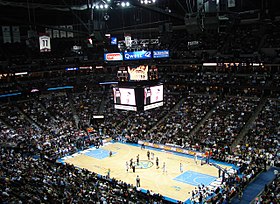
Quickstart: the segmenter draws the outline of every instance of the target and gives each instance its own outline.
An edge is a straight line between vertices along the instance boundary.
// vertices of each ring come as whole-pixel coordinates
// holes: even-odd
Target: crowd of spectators
[[[271,84],[272,87],[274,87],[278,88],[280,85],[280,78],[279,74],[275,74],[273,77]]]
[[[268,28],[266,33],[263,47],[266,48],[279,48],[280,46],[280,40],[278,36],[278,32],[279,34],[277,27],[279,26],[279,22],[275,22],[271,24]]]
[[[215,86],[213,85],[234,86],[238,86],[253,87],[264,86],[266,85],[268,81],[272,81],[276,85],[277,83],[278,75],[272,76],[271,74],[265,73],[259,73],[257,72],[248,74],[232,73],[226,73],[228,72],[220,73],[203,71],[199,72],[192,72],[191,73],[189,69],[184,70],[186,71],[179,70],[181,71],[174,70],[174,72],[172,73],[167,73],[163,80],[170,81],[170,80],[174,83],[197,84],[204,86],[206,85],[210,85]]]
[[[1,148],[0,163],[1,168],[0,177],[0,187],[1,191],[0,198],[0,203],[100,203],[105,204],[114,203],[118,204],[125,203],[131,203],[156,202],[161,203],[162,198],[160,195],[150,192],[150,194],[143,194],[134,186],[121,181],[105,177],[101,177],[96,174],[85,169],[78,169],[71,165],[65,164],[55,163],[45,160],[39,158],[35,158],[27,154],[24,154],[13,149],[7,149]]]
[[[16,104],[19,109],[28,117],[30,118],[33,123],[38,125],[39,127],[43,129],[47,129],[51,126],[54,121],[52,120],[51,116],[48,112],[43,109],[44,108],[40,102],[41,101],[39,101],[35,99],[34,100],[30,99],[32,100],[21,101],[23,102],[19,103]]]
[[[229,34],[228,45],[224,51],[227,54],[231,51],[233,50],[238,51],[239,54],[252,54],[257,51],[261,40],[261,34],[259,25],[253,25],[251,26],[243,26],[236,29],[233,33]]]
[[[42,97],[40,98],[42,103],[43,103],[49,113],[55,117],[55,120],[59,121],[64,122],[65,120],[69,122],[73,122],[74,118],[73,117],[72,111],[68,97],[65,93],[63,93],[59,95],[57,93],[57,95]]]
[[[1,137],[0,135],[1,144],[14,144],[15,138],[16,136],[17,138],[17,134],[15,130],[8,127],[5,123],[4,121],[3,123],[1,116],[0,118],[0,125],[1,131],[0,133]]]
[[[247,134],[241,144],[246,144],[248,148],[254,149],[254,151],[265,156],[269,161],[268,165],[277,166],[280,164],[279,145],[279,134],[280,130],[279,126],[280,116],[279,112],[280,104],[280,100],[275,100],[269,99],[266,103],[263,109],[254,122],[252,126]]]
[[[205,95],[190,95],[183,97],[183,101],[180,102],[179,106],[175,110],[170,112],[167,117],[166,117],[145,137],[146,141],[147,139],[151,142],[164,144],[167,143],[175,143],[177,145],[188,147],[188,141],[191,139],[187,137],[192,129],[196,126],[198,122],[202,120],[203,118],[208,112],[214,106],[218,99],[218,97],[214,95],[215,96]]]
[[[280,188],[279,190],[280,182],[280,178],[279,173],[270,185],[266,185],[263,193],[259,196],[256,199],[253,203],[256,204],[275,204],[279,203],[280,197]]]
[[[82,124],[85,126],[90,126],[90,120],[92,115],[98,115],[99,109],[102,99],[103,98],[99,96],[102,95],[102,91],[97,89],[96,90],[92,89],[88,89],[83,92],[79,93],[74,93],[73,96],[73,100],[74,106],[76,110],[81,124]]]
[[[0,94],[7,94],[13,92],[18,92],[19,88],[16,84],[11,82],[12,83],[4,83],[0,85]]]
[[[9,105],[5,105],[0,108],[6,111],[1,112],[1,117],[5,120],[9,120],[11,123],[11,127],[12,127],[20,131],[21,129],[25,129],[25,127],[27,127],[31,124],[28,121],[23,119],[23,117],[14,105],[10,106]]]
[[[92,79],[92,75],[88,77],[83,76],[76,79],[77,86],[69,92],[50,92],[15,102],[3,103],[1,107],[0,123],[2,144],[7,147],[3,148],[1,161],[4,169],[1,173],[3,181],[1,187],[3,192],[0,198],[5,202],[35,202],[48,201],[95,202],[94,199],[109,203],[122,203],[124,199],[133,202],[137,199],[148,200],[161,200],[161,196],[151,193],[147,196],[140,193],[131,185],[101,177],[84,170],[78,170],[68,165],[64,166],[55,162],[57,159],[93,145],[99,137],[123,136],[136,143],[139,139],[155,143],[172,144],[188,149],[200,151],[212,151],[214,159],[236,164],[244,175],[240,178],[233,175],[221,184],[219,193],[212,189],[203,199],[208,199],[218,201],[228,200],[242,189],[260,172],[270,165],[279,165],[279,159],[276,151],[278,147],[277,135],[279,131],[277,122],[278,118],[279,101],[275,99],[269,99],[266,105],[246,137],[247,145],[239,145],[234,149],[230,149],[230,145],[237,138],[239,133],[259,104],[261,97],[228,96],[211,94],[206,89],[206,94],[200,94],[196,85],[204,84],[208,85],[217,84],[224,85],[223,80],[229,81],[233,78],[236,83],[241,80],[223,73],[218,77],[210,73],[200,72],[202,73],[189,73],[188,80],[193,82],[184,84],[174,82],[177,78],[166,78],[171,84],[165,86],[164,106],[143,112],[118,111],[114,109],[112,90],[95,86],[87,86]],[[105,116],[104,121],[95,125],[91,134],[84,128],[89,126],[92,114],[100,114]],[[192,136],[188,137],[191,132],[208,113],[209,115],[197,133]],[[253,78],[239,75],[245,79],[239,83],[251,86]],[[83,191],[77,193],[80,185],[73,187],[79,181],[83,181]],[[37,191],[31,188],[33,181],[39,182]],[[94,184],[99,183],[103,185],[97,186],[86,179],[91,176],[95,179]],[[30,178],[27,173],[30,166],[34,167]],[[21,192],[21,184],[26,184],[26,191]],[[260,78],[256,86],[262,85],[262,81],[267,79]],[[70,187],[63,192],[59,189],[66,186]],[[19,81],[19,85],[33,86]],[[5,161],[13,155],[11,162]],[[9,171],[13,165],[15,171]],[[110,186],[109,190],[102,186]],[[255,144],[253,138],[258,138]],[[274,144],[269,147],[270,141]],[[70,82],[74,83],[73,77]],[[50,85],[56,82],[49,82]],[[127,195],[134,195],[128,198]]]
[[[259,98],[253,98],[231,97],[227,97],[223,99],[213,111],[213,114],[208,118],[200,129],[196,134],[193,139],[192,145],[199,144],[199,148],[218,146],[222,146],[223,147],[228,145],[226,144],[231,144],[237,137],[239,133],[242,128],[246,123],[256,107],[258,106]]]
[[[131,111],[120,111],[116,109],[115,108],[113,102],[112,104],[113,98],[113,91],[109,90],[110,91],[106,93],[104,97],[104,101],[101,112],[99,112],[106,116],[100,126],[102,130],[102,134],[104,134],[108,136],[113,135],[118,135],[118,134],[122,135],[123,133],[120,129],[120,128],[125,121],[130,117],[131,113]]]
[[[129,115],[129,116],[118,128],[119,132],[116,132],[121,135],[130,137],[132,139],[130,140],[140,139],[144,138],[148,140],[148,138],[152,140],[150,141],[155,141],[159,142],[161,141],[157,141],[158,137],[154,138],[153,137],[154,134],[148,134],[148,131],[156,125],[163,117],[167,115],[170,110],[176,105],[181,97],[181,95],[175,94],[170,94],[166,93],[164,97],[164,104],[165,104],[162,108],[158,108],[145,111],[136,112]]]

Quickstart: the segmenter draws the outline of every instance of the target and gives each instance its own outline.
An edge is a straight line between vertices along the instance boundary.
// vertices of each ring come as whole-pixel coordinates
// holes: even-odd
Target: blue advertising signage
[[[115,37],[111,37],[111,45],[117,45],[117,38]]]
[[[147,59],[151,59],[152,57],[152,52],[150,51],[136,51],[134,52],[124,52],[124,60],[136,60]]]
[[[169,50],[157,50],[153,51],[153,58],[168,58],[169,56]]]
[[[66,71],[75,71],[80,69],[77,67],[71,67],[69,68],[65,68]]]

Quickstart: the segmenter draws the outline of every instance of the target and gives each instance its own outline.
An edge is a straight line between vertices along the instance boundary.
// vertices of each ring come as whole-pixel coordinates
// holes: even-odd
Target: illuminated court
[[[102,175],[107,175],[108,169],[110,169],[110,176],[134,185],[136,185],[136,176],[139,175],[141,182],[141,188],[154,192],[175,200],[186,201],[191,197],[191,191],[200,184],[208,185],[217,182],[218,174],[218,170],[216,167],[208,165],[201,165],[200,160],[196,163],[193,156],[147,147],[143,149],[138,145],[134,145],[116,142],[118,143],[108,143],[98,149],[93,147],[70,156],[65,157],[59,161],[75,165],[80,168],[84,168]],[[128,172],[126,170],[126,164],[131,158],[135,163],[138,153],[140,162],[136,167],[135,174],[130,168]],[[223,168],[231,169],[232,165],[223,163],[218,165]],[[147,154],[148,150],[151,154],[154,153],[154,159],[148,160]],[[159,168],[156,167],[155,157],[159,157]],[[165,162],[167,172],[163,173],[163,163]],[[108,156],[111,150],[112,156]],[[182,163],[182,169],[180,169],[180,163]]]

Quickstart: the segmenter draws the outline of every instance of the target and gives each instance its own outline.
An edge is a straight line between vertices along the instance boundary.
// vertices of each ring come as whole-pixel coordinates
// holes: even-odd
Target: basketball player
[[[135,172],[136,166],[134,162],[133,161],[132,168],[134,174]]]
[[[180,172],[183,173],[183,166],[181,162],[180,165]]]
[[[155,153],[151,152],[151,160],[155,159],[154,158],[154,154]]]
[[[129,164],[126,160],[126,170],[128,173],[129,168]]]
[[[150,151],[148,149],[147,155],[149,161],[150,159]]]
[[[197,154],[195,152],[194,159],[194,160],[197,165]]]
[[[136,160],[138,166],[139,164],[139,154],[138,153]]]
[[[110,167],[107,172],[107,178],[110,178],[110,170],[111,172]]]
[[[160,158],[156,157],[156,164],[157,170],[159,167],[159,159]]]
[[[166,173],[167,173],[167,168],[165,162],[163,164],[162,170],[163,168],[163,174]]]
[[[139,175],[137,175],[136,180],[136,187],[140,187],[140,179]]]

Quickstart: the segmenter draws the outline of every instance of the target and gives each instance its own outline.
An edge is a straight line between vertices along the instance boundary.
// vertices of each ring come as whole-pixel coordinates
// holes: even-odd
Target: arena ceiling
[[[5,1],[0,0],[1,24],[4,25],[23,25],[30,26],[59,25],[68,24],[77,25],[82,30],[87,32],[86,28],[90,23],[103,21],[107,30],[114,30],[130,28],[149,28],[158,27],[158,25],[167,22],[172,22],[173,25],[184,25],[184,17],[188,14],[195,14],[197,11],[197,1],[214,1],[212,0],[156,0],[156,4],[144,5],[139,2],[142,0],[3,0]],[[235,0],[236,6],[226,11],[237,13],[241,12],[257,10],[259,12],[263,12],[267,9],[274,15],[279,12],[280,4],[279,0]],[[100,9],[92,8],[100,2],[107,2],[107,1],[111,3],[108,9]],[[125,8],[119,5],[123,2],[129,2],[130,6]],[[229,0],[220,0],[220,2],[225,2]]]

